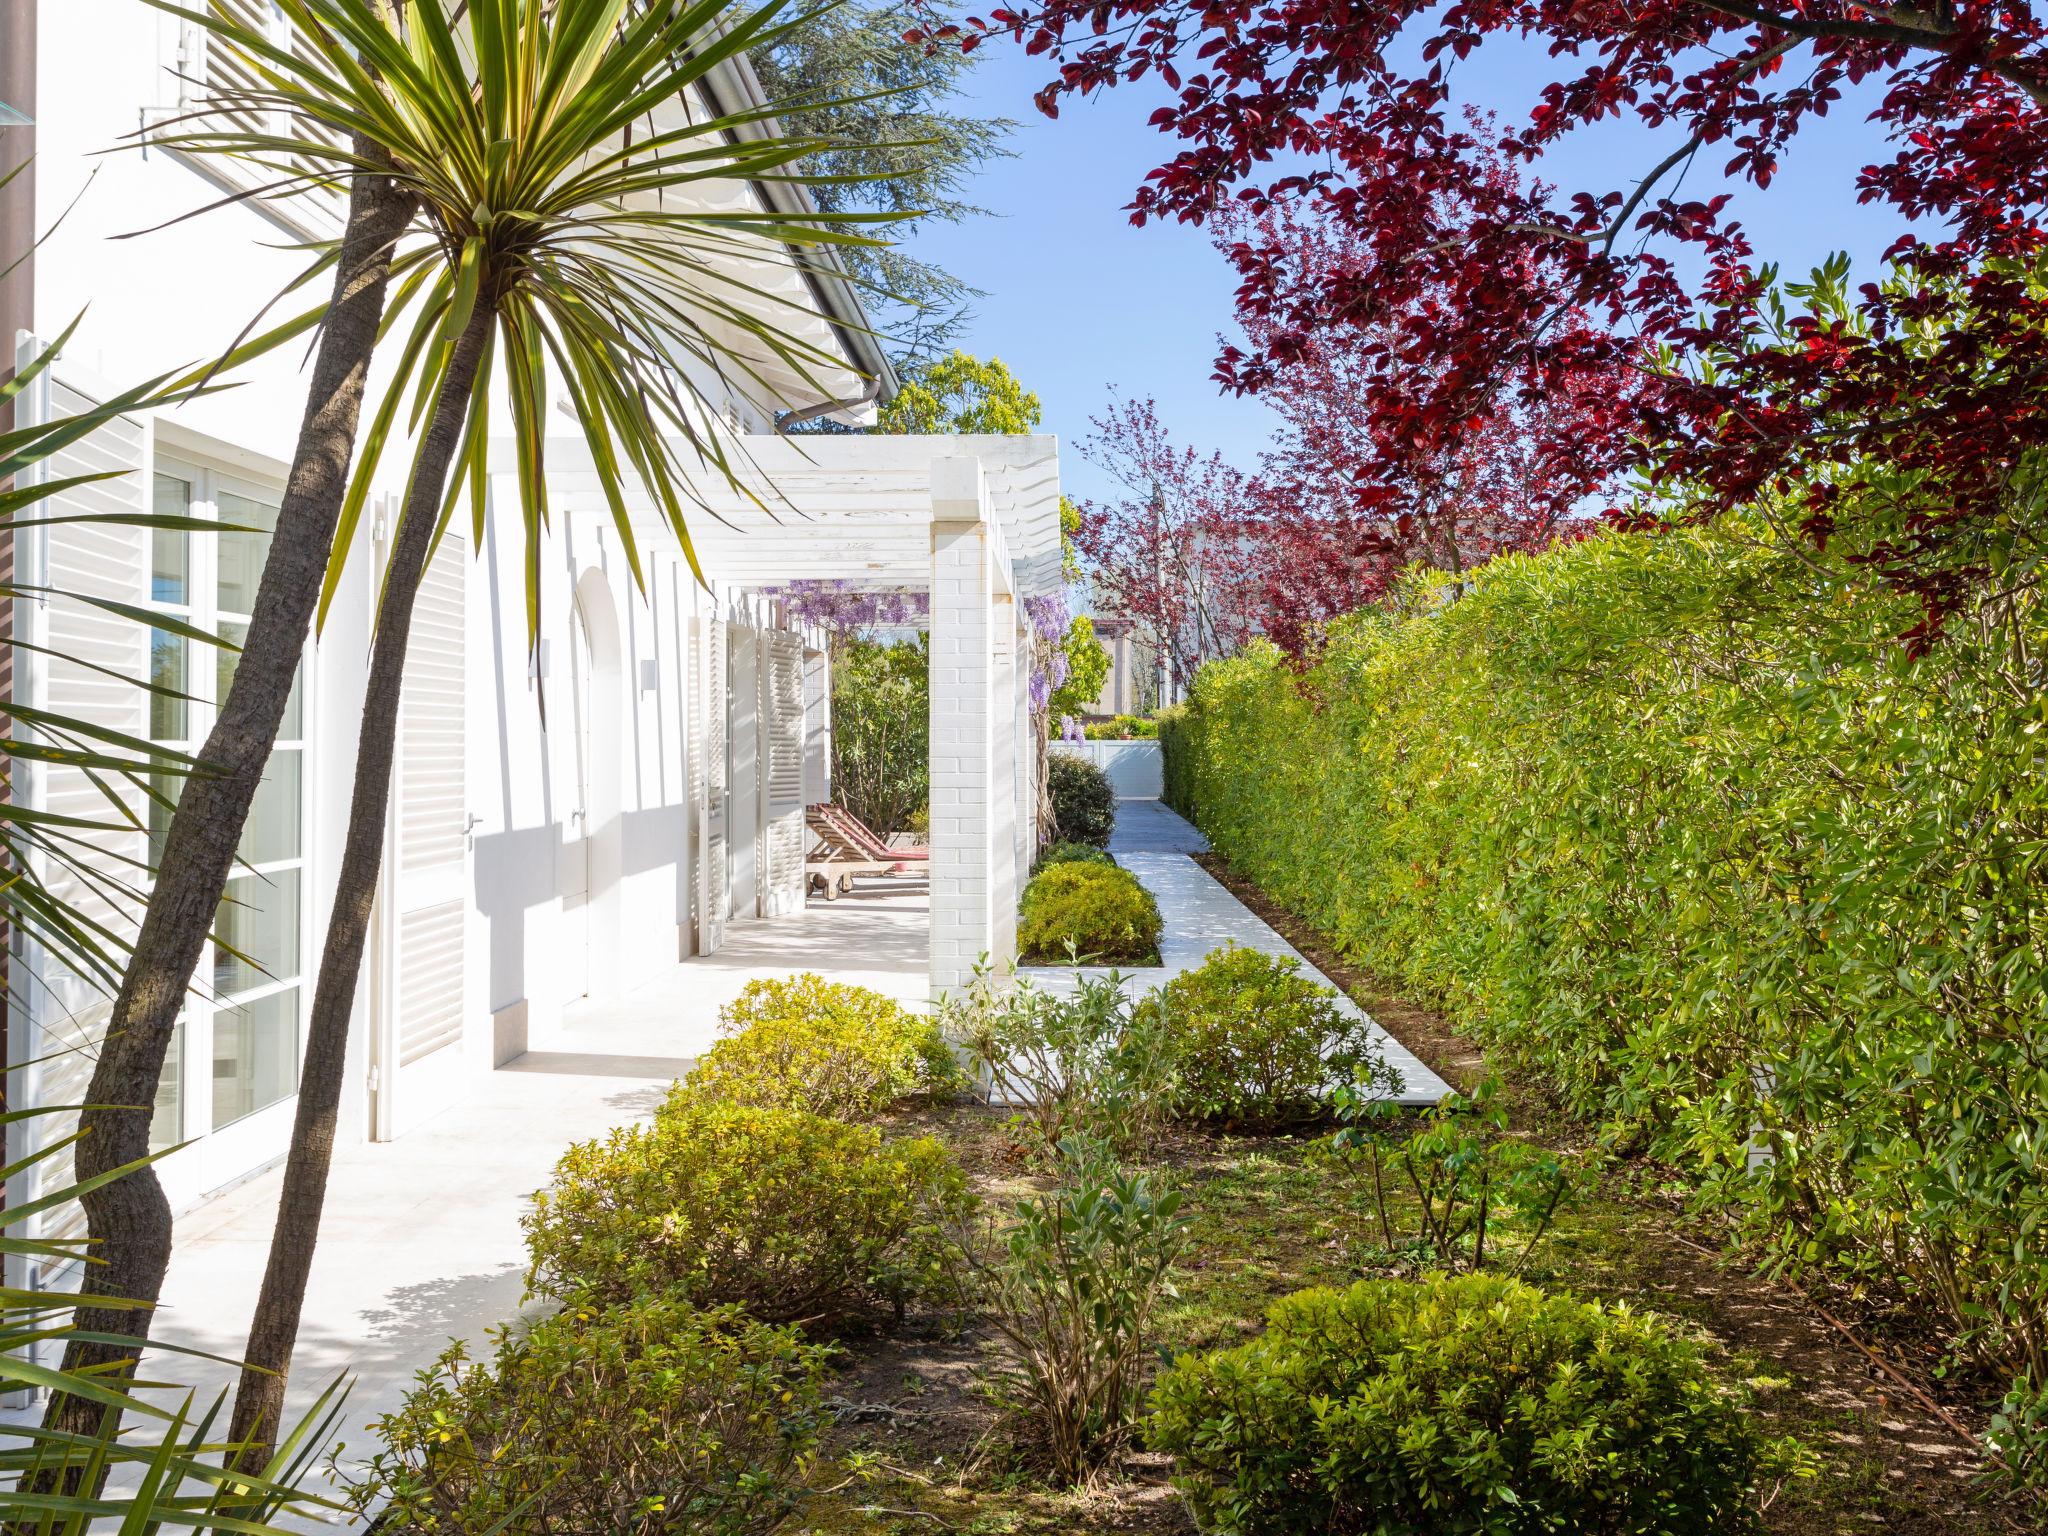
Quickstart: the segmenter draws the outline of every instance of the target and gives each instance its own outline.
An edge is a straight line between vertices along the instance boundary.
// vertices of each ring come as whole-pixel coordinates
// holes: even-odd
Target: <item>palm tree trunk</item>
[[[386,175],[356,174],[330,306],[315,357],[299,438],[239,666],[201,755],[208,768],[188,779],[169,829],[150,897],[88,1090],[76,1158],[77,1177],[88,1181],[146,1156],[153,1103],[173,1030],[190,980],[213,925],[247,816],[281,722],[332,546],[382,316],[395,245],[414,214],[414,198]],[[83,1197],[93,1255],[92,1292],[153,1303],[159,1298],[170,1255],[171,1211],[156,1174],[145,1166]],[[135,1344],[72,1342],[66,1353],[66,1370],[118,1371],[135,1359],[148,1332],[149,1310],[81,1307],[75,1320],[82,1331],[136,1340]],[[46,1425],[91,1434],[105,1410],[82,1398],[57,1394],[48,1406]],[[357,155],[375,155],[378,147],[358,138]]]
[[[441,382],[400,518],[378,609],[343,858],[312,1005],[291,1143],[263,1282],[252,1324],[233,1413],[230,1441],[244,1446],[237,1459],[245,1470],[258,1471],[267,1463],[278,1428],[327,1190],[351,1018],[380,875],[399,710],[412,615],[443,501],[448,470],[458,447],[494,314],[481,297]]]

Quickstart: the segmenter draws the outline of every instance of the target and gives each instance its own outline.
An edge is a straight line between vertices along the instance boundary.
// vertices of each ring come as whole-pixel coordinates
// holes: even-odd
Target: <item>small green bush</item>
[[[1212,952],[1200,967],[1178,975],[1147,997],[1140,1009],[1162,1012],[1176,1062],[1168,1108],[1181,1118],[1255,1129],[1275,1129],[1322,1119],[1338,1085],[1361,1080],[1382,1090],[1395,1084],[1366,1021],[1339,1008],[1335,992],[1300,975],[1299,960],[1230,945]]]
[[[682,1296],[700,1305],[736,1304],[763,1321],[832,1328],[884,1303],[900,1311],[911,1300],[951,1301],[952,1281],[939,1253],[938,1229],[965,1218],[974,1205],[961,1171],[940,1143],[930,1138],[884,1141],[878,1131],[797,1111],[702,1103],[676,1096],[648,1123],[571,1147],[525,1220],[531,1263],[528,1285],[537,1293],[618,1303],[642,1294]]]
[[[936,1019],[914,1015],[893,1000],[866,988],[825,982],[813,973],[789,980],[754,980],[720,1015],[726,1036],[699,1062],[680,1091],[687,1096],[764,1108],[794,1108],[837,1118],[866,1119],[914,1096],[940,1096],[962,1087],[963,1077]]]
[[[1152,1356],[1151,1329],[1159,1303],[1173,1295],[1169,1273],[1187,1241],[1189,1224],[1178,1193],[1123,1169],[1106,1143],[1075,1134],[1058,1147],[1058,1186],[1020,1201],[989,1275],[990,1317],[1008,1356],[999,1380],[1005,1396],[1060,1483],[1077,1484],[1124,1445],[1139,1415],[1142,1373]],[[964,1256],[971,1267],[983,1262],[973,1254]]]
[[[948,1000],[945,1011],[948,1033],[967,1052],[992,1099],[1015,1107],[1011,1128],[1030,1133],[1039,1153],[1052,1157],[1071,1136],[1083,1135],[1122,1153],[1146,1142],[1161,1117],[1171,1070],[1171,1052],[1164,1030],[1153,1018],[1137,1016],[1119,975],[1080,976],[1071,997],[1034,987],[1028,978],[1000,988],[982,973],[964,993]]]
[[[400,1408],[373,1426],[381,1444],[353,1495],[357,1510],[396,1536],[509,1532],[603,1532],[618,1536],[754,1536],[780,1527],[807,1496],[820,1428],[819,1388],[829,1353],[792,1330],[761,1325],[732,1310],[700,1312],[677,1298],[644,1298],[621,1308],[575,1305],[522,1333],[501,1329],[490,1363],[474,1362],[457,1342],[424,1372]]]
[[[1152,718],[1118,715],[1108,720],[1088,723],[1084,728],[1084,738],[1090,740],[1137,740],[1156,739],[1159,733],[1158,722]]]
[[[1092,761],[1055,749],[1047,754],[1047,791],[1054,819],[1054,841],[1107,847],[1114,829],[1117,799],[1106,773]]]
[[[1067,961],[1070,947],[1080,962],[1151,961],[1155,956],[1163,925],[1154,897],[1130,874],[1119,867],[1067,861],[1046,869],[1029,880],[1021,899],[1018,941],[1021,958],[1028,962],[1057,963]]]
[[[1153,1392],[1149,1441],[1177,1458],[1176,1482],[1203,1529],[1221,1536],[1316,1536],[1398,1532],[1483,1532],[1490,1536],[1610,1533],[1614,1536],[1728,1536],[1760,1529],[1758,1487],[1790,1453],[1762,1442],[1738,1395],[1715,1384],[1701,1347],[1654,1318],[1576,1300],[1491,1275],[1414,1282],[1383,1280],[1297,1293],[1272,1307],[1264,1336],[1238,1348],[1178,1359]]]
[[[1117,861],[1105,848],[1086,843],[1054,842],[1046,846],[1039,854],[1033,866],[1033,874],[1054,865],[1064,863],[1084,863],[1116,865]]]

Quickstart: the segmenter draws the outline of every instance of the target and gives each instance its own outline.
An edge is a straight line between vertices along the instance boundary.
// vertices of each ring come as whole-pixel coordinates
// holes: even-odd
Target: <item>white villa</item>
[[[726,520],[692,528],[711,587],[701,587],[650,516],[646,591],[628,576],[580,438],[552,443],[542,647],[529,659],[519,541],[445,539],[417,616],[376,938],[358,998],[344,1141],[397,1139],[470,1097],[580,1005],[639,993],[720,946],[728,921],[800,919],[805,903],[806,805],[828,795],[823,639],[784,617],[770,590],[801,577],[928,590],[933,664],[929,989],[957,986],[979,957],[1013,953],[1015,896],[1033,825],[1021,601],[1059,583],[1058,454],[1053,439],[777,435],[778,412],[828,413],[857,426],[895,383],[844,273],[828,259],[769,249],[749,278],[808,307],[810,338],[844,360],[820,385],[782,377],[778,399],[701,386],[786,512],[772,520],[713,486]],[[262,213],[242,204],[171,223],[218,197],[220,172],[148,144],[147,131],[215,68],[201,31],[129,0],[43,0],[36,74],[35,227],[54,231],[32,262],[33,298],[11,342],[25,359],[83,312],[85,320],[29,409],[55,413],[217,353],[304,261],[290,246],[337,231],[340,203],[306,195]],[[287,1145],[309,991],[345,826],[375,586],[372,560],[359,557],[324,632],[306,650],[301,687],[245,837],[216,952],[204,961],[157,1104],[160,1141],[189,1143],[161,1168],[176,1205],[188,1211],[278,1159]],[[126,472],[66,496],[60,512],[149,507],[242,525],[274,515],[305,395],[296,353],[247,371],[236,389],[99,433],[49,473]],[[26,611],[14,666],[19,698],[187,750],[204,741],[223,677],[215,652],[83,600],[55,599]],[[49,528],[15,552],[25,580],[180,617],[233,637],[246,620],[267,542],[261,535],[173,533],[82,522]],[[6,1042],[17,1102],[76,1103],[107,1000],[24,944],[14,956]],[[50,810],[89,806],[99,794],[73,770],[24,774],[15,792]],[[709,111],[760,104],[745,66],[721,71]],[[147,860],[145,832],[108,846],[109,859]],[[117,680],[152,678],[190,693],[184,704]],[[733,185],[735,203],[801,192]],[[281,29],[268,0],[229,0]],[[404,455],[392,454],[391,506],[402,483]],[[29,244],[30,229],[7,228],[9,251]]]

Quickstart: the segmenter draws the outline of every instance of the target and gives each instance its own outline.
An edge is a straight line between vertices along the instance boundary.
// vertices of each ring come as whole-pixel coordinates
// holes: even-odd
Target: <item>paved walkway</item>
[[[1209,849],[1200,831],[1156,799],[1119,800],[1117,820],[1110,847],[1117,860],[1156,896],[1164,922],[1160,969],[1129,970],[1130,985],[1149,988],[1183,971],[1198,967],[1212,951],[1229,943],[1271,954],[1293,956],[1310,979],[1330,985],[1329,979],[1189,856]],[[1450,1091],[1446,1084],[1338,989],[1341,1009],[1369,1023],[1387,1063],[1401,1075],[1402,1087],[1394,1100],[1407,1105],[1435,1104]],[[1072,985],[1070,970],[1032,966],[1024,971],[1038,985],[1063,991]]]

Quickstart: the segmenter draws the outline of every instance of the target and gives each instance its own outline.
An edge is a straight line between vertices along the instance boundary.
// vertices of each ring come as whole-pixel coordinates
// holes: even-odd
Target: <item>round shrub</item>
[[[734,1311],[699,1311],[677,1298],[644,1298],[617,1309],[575,1305],[522,1333],[500,1329],[491,1362],[472,1362],[461,1342],[446,1351],[395,1411],[373,1426],[382,1444],[354,1495],[360,1511],[392,1533],[603,1531],[621,1536],[754,1536],[781,1527],[807,1492],[823,1415],[818,1395],[830,1350],[807,1344],[796,1331],[759,1324]]]
[[[1090,760],[1053,750],[1047,755],[1047,791],[1054,819],[1054,841],[1107,847],[1115,824],[1116,798],[1107,774]]]
[[[1379,1282],[1297,1293],[1272,1307],[1265,1335],[1241,1347],[1176,1360],[1151,1397],[1150,1444],[1177,1457],[1176,1481],[1203,1530],[1233,1536],[1281,1536],[1397,1532],[1484,1532],[1491,1536],[1551,1536],[1560,1532],[1647,1536],[1758,1530],[1756,1487],[1770,1456],[1737,1395],[1712,1380],[1701,1347],[1654,1318],[1582,1302],[1493,1275]]]
[[[606,1139],[571,1146],[525,1220],[531,1264],[528,1283],[534,1292],[615,1303],[640,1295],[677,1295],[701,1305],[736,1304],[761,1320],[831,1328],[883,1303],[899,1311],[912,1299],[951,1300],[953,1283],[940,1255],[942,1229],[966,1217],[972,1205],[963,1174],[940,1143],[930,1138],[885,1141],[876,1130],[793,1110],[751,1108],[672,1097],[649,1124],[617,1129]]]
[[[1336,992],[1301,975],[1299,960],[1232,945],[1213,951],[1200,967],[1176,976],[1142,1002],[1141,1009],[1162,1011],[1176,1061],[1168,1108],[1179,1118],[1263,1129],[1313,1122],[1325,1113],[1331,1090],[1362,1072],[1384,1079],[1386,1071],[1370,1028],[1362,1018],[1340,1009]]]
[[[964,1078],[936,1020],[913,1014],[892,999],[865,988],[826,982],[813,973],[789,979],[753,981],[720,1015],[725,1035],[696,1066],[680,1091],[684,1096],[763,1108],[792,1108],[839,1118],[868,1118],[912,1097],[943,1095],[960,1087]]]
[[[1043,870],[1029,881],[1021,898],[1018,935],[1020,957],[1028,962],[1063,963],[1069,959],[1069,947],[1080,962],[1150,961],[1155,955],[1163,925],[1154,897],[1128,872],[1116,866],[1082,862],[1063,862]]]
[[[1069,842],[1055,842],[1047,845],[1038,855],[1032,870],[1034,874],[1053,865],[1064,863],[1088,863],[1114,866],[1117,861],[1106,849],[1092,844]]]

